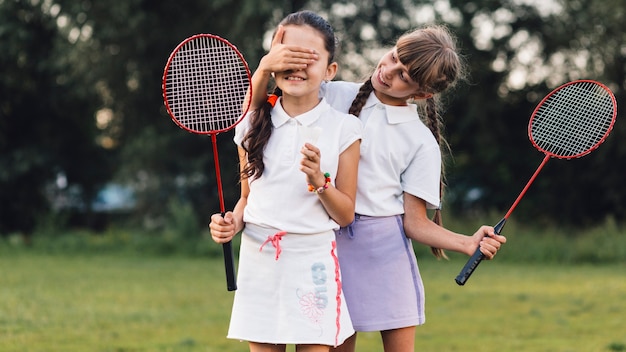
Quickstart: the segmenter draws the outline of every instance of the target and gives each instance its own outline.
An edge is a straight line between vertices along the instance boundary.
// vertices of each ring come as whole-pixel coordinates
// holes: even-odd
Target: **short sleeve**
[[[441,154],[438,144],[428,144],[419,149],[415,156],[409,165],[401,175],[401,186],[404,191],[426,201],[428,208],[438,208],[440,204],[440,194],[441,160]]]
[[[346,115],[343,128],[342,143],[340,146],[340,153],[346,150],[351,145],[356,141],[362,139],[362,123],[358,118],[353,115]]]
[[[242,143],[245,136],[250,128],[251,112],[248,112],[244,118],[236,125],[233,140],[236,145],[240,147],[242,146],[241,143]]]

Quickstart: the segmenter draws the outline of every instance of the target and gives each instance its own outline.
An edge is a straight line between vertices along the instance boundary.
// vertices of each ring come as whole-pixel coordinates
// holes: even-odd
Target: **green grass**
[[[101,254],[71,256],[35,254],[20,250],[13,253],[3,252],[0,258],[0,351],[226,351],[230,352],[247,351],[247,344],[225,339],[233,294],[226,289],[221,258],[212,259]],[[626,351],[626,281],[624,264],[589,265],[533,265],[493,261],[483,263],[464,287],[457,286],[453,279],[464,262],[458,258],[439,262],[429,258],[419,261],[427,292],[427,323],[416,330],[416,351],[563,351]],[[359,335],[357,348],[358,352],[383,351],[378,334],[368,333]]]

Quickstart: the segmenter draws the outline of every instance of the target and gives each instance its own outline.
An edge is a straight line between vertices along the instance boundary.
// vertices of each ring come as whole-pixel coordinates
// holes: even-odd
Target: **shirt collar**
[[[292,118],[296,119],[300,125],[309,126],[319,119],[320,115],[330,107],[324,98],[311,110],[300,115],[294,117],[290,117],[284,110],[282,106],[282,97],[280,97],[271,112],[271,116],[273,127],[277,128],[288,122]]]
[[[373,91],[368,98],[364,106],[364,109],[374,108],[379,106],[385,107],[387,120],[389,124],[398,124],[402,123],[416,120],[420,120],[420,118],[417,109],[417,105],[408,103],[406,106],[394,106],[383,104],[376,96]]]

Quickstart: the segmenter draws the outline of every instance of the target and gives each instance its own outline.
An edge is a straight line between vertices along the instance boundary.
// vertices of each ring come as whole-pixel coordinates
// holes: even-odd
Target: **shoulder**
[[[363,83],[356,82],[338,81],[329,81],[327,82],[323,82],[321,86],[321,91],[325,93],[330,92],[339,92],[350,93],[354,92],[356,94]]]
[[[248,112],[239,122],[235,127],[235,131],[233,139],[236,145],[241,146],[241,144],[245,136],[250,129],[251,127],[251,121],[253,112]]]
[[[415,135],[416,139],[419,140],[420,144],[424,147],[430,149],[435,149],[439,152],[440,148],[438,143],[433,133],[427,125],[420,118],[412,122],[413,126],[412,131]]]
[[[362,134],[363,125],[360,119],[353,115],[339,111],[328,104],[324,98],[322,103],[326,105],[326,108],[320,116],[319,123],[325,128],[336,131],[341,135],[347,138],[360,139]]]
[[[338,122],[351,124],[361,125],[361,120],[357,117],[353,115],[346,112],[340,110],[331,105],[327,98],[323,98],[322,101],[326,106],[326,109],[323,115],[327,118],[328,121],[332,121],[336,125]]]
[[[329,104],[340,111],[344,112],[348,111],[360,88],[362,83],[349,82],[343,81],[331,81],[322,83],[320,90],[320,96],[326,98]]]

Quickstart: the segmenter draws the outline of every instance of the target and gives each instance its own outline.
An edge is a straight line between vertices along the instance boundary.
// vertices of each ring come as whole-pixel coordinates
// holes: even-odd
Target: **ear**
[[[423,100],[429,99],[433,97],[433,93],[429,93],[421,91],[412,95],[412,96],[414,100],[418,100],[425,99]]]
[[[328,65],[324,79],[328,81],[332,80],[334,78],[337,73],[338,68],[338,64],[336,62],[332,62],[332,63]]]

